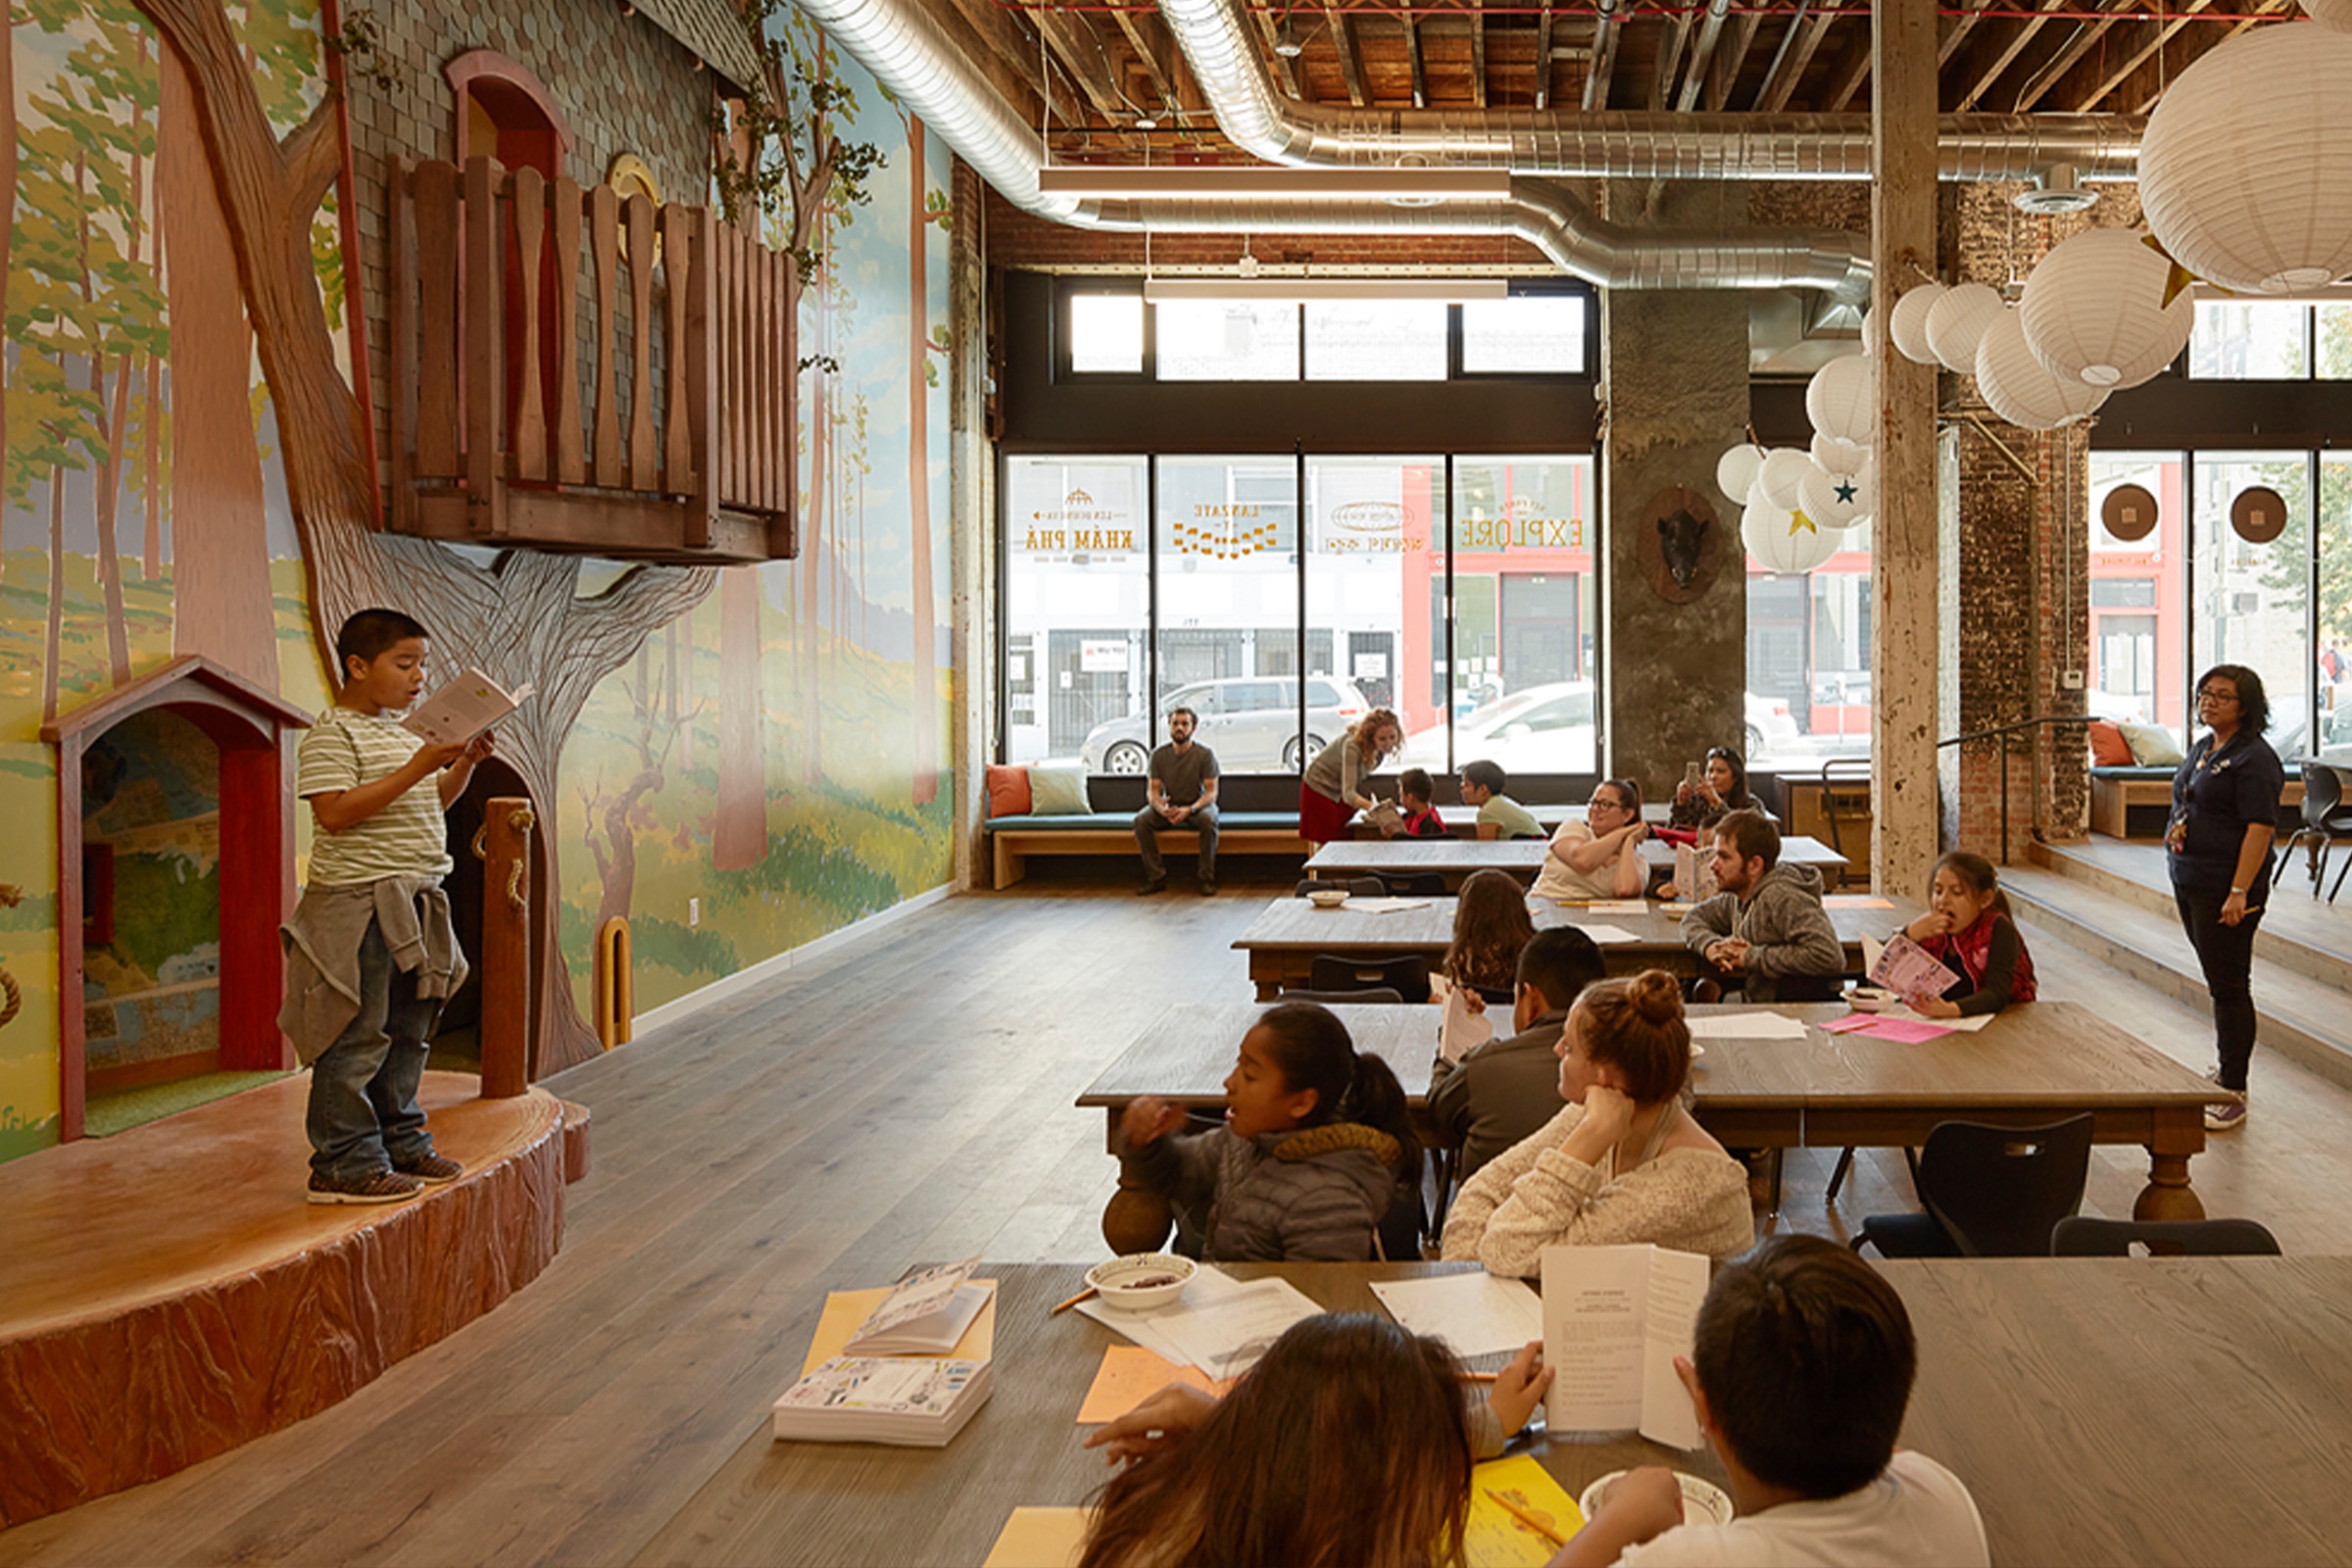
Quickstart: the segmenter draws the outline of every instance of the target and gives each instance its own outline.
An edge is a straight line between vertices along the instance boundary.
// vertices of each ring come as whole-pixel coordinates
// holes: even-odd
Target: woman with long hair
[[[1670,973],[1652,968],[1630,979],[1605,980],[1581,992],[1554,1052],[1561,1057],[1558,1092],[1568,1105],[1541,1129],[1480,1169],[1464,1186],[1448,1211],[1444,1234],[1445,1259],[1482,1261],[1496,1276],[1535,1276],[1544,1247],[1647,1243],[1727,1259],[1753,1243],[1745,1167],[1699,1126],[1681,1102],[1691,1051],[1679,984]]]
[[[1457,902],[1451,942],[1442,961],[1441,972],[1452,985],[1477,997],[1482,991],[1511,992],[1515,987],[1520,952],[1535,933],[1523,887],[1507,872],[1490,868],[1476,871],[1464,881]],[[1475,1010],[1483,1010],[1483,1001],[1473,1004]]]
[[[1727,747],[1719,746],[1709,749],[1699,780],[1684,779],[1678,786],[1669,813],[1669,826],[1680,829],[1702,829],[1711,827],[1731,810],[1758,808],[1759,804],[1749,792],[1745,764],[1738,753]]]
[[[1309,762],[1300,777],[1300,836],[1312,844],[1323,844],[1345,839],[1355,812],[1370,808],[1375,803],[1364,784],[1385,760],[1401,750],[1403,732],[1396,712],[1387,708],[1373,708]]]

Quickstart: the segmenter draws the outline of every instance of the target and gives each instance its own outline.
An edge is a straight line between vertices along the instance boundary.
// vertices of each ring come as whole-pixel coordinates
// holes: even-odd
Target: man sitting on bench
[[[1198,716],[1188,708],[1178,707],[1167,715],[1171,742],[1157,749],[1150,760],[1147,807],[1134,818],[1134,831],[1147,875],[1138,895],[1156,895],[1167,886],[1167,870],[1155,839],[1159,830],[1186,829],[1199,834],[1199,887],[1204,897],[1216,894],[1215,861],[1218,834],[1216,804],[1219,771],[1211,749],[1192,742]]]

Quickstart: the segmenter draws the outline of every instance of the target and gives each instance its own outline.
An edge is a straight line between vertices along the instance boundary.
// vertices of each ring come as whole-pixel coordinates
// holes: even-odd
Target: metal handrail
[[[2001,864],[2009,865],[2009,767],[2012,736],[2018,732],[2061,724],[2085,725],[2093,721],[2091,715],[2045,715],[1950,737],[1936,742],[1937,749],[1994,738],[2001,740],[2001,807],[2000,815]],[[2035,822],[2034,833],[2039,837],[2040,781],[2037,769],[2033,776],[2033,801]]]

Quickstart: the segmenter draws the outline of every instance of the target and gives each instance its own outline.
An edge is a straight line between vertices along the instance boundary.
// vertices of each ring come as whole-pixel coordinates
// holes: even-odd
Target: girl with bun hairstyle
[[[1681,1102],[1690,1064],[1690,1041],[1678,982],[1662,969],[1590,986],[1578,998],[1555,1052],[1560,1056],[1559,1093],[1567,1107],[1537,1132],[1482,1168],[1466,1183],[1446,1218],[1443,1257],[1478,1261],[1497,1276],[1527,1278],[1538,1274],[1542,1250],[1548,1246],[1652,1244],[1724,1259],[1744,1250],[1754,1240],[1745,1170],[1691,1117]]]

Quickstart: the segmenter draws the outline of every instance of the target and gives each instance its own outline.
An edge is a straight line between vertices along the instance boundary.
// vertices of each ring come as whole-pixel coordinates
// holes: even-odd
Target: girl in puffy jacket
[[[1272,1006],[1245,1035],[1229,1078],[1224,1127],[1184,1136],[1185,1108],[1149,1096],[1132,1102],[1123,1114],[1118,1142],[1124,1185],[1158,1193],[1177,1210],[1180,1244],[1209,1261],[1363,1261],[1378,1256],[1376,1236],[1384,1215],[1419,1176],[1420,1152],[1402,1087],[1382,1058],[1356,1053],[1343,1023],[1318,1004],[1289,1003]]]

